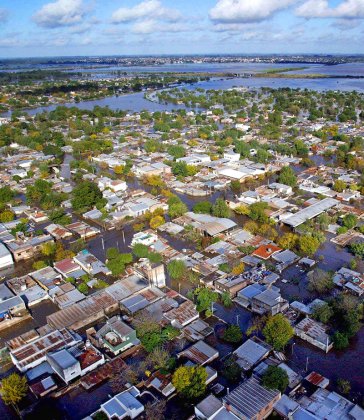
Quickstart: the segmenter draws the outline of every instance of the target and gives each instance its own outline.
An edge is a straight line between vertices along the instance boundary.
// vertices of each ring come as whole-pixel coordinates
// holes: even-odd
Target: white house
[[[13,259],[11,254],[4,244],[0,242],[0,269],[4,269],[13,265]]]

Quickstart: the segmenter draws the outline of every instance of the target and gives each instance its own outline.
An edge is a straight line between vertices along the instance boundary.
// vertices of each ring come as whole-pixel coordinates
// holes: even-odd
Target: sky
[[[94,55],[204,54],[249,54],[284,53],[289,54],[302,53],[341,54],[364,53],[364,0],[0,0],[0,57],[28,57]]]

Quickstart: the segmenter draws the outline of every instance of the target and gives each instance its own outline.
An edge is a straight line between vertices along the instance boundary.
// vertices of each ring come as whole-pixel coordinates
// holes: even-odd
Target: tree
[[[77,211],[78,210],[89,210],[99,202],[102,198],[102,194],[98,186],[94,183],[90,181],[83,181],[74,188],[73,193],[73,197],[71,201],[73,209]]]
[[[288,342],[294,335],[294,331],[288,319],[281,314],[276,314],[275,316],[269,317],[263,330],[263,334],[267,342],[273,346],[275,350],[279,351],[283,349]]]
[[[281,171],[278,179],[280,183],[293,187],[295,187],[297,183],[297,178],[293,170],[290,166],[284,166]]]
[[[228,291],[224,291],[221,295],[220,298],[223,305],[223,306],[227,308],[231,307],[233,303],[229,292]]]
[[[149,251],[148,246],[145,245],[140,243],[138,243],[134,245],[132,250],[134,255],[138,258],[147,258]]]
[[[216,217],[227,218],[230,216],[230,210],[228,206],[225,201],[221,198],[218,198],[215,203],[212,207],[212,215]]]
[[[108,260],[106,264],[107,266],[111,271],[113,276],[117,276],[123,273],[125,269],[125,264],[130,264],[133,260],[132,254],[129,253],[125,254],[120,254],[116,248],[110,248],[107,250],[107,254]]]
[[[205,393],[206,387],[207,373],[205,368],[201,366],[180,366],[174,373],[172,379],[172,384],[181,395],[189,400],[197,398],[201,396]]]
[[[160,216],[157,215],[151,219],[149,223],[151,228],[155,230],[160,226],[162,226],[165,222],[165,221],[164,217]]]
[[[329,304],[325,303],[321,304],[318,304],[313,307],[312,318],[313,318],[323,323],[328,323],[333,315],[333,311]]]
[[[289,383],[289,379],[286,371],[278,366],[269,366],[265,372],[262,377],[262,385],[269,389],[278,389],[282,393],[284,393]]]
[[[254,203],[249,206],[249,216],[252,220],[257,221],[263,223],[267,223],[269,218],[268,217],[264,211],[268,208],[268,204],[265,202],[256,202],[258,203]]]
[[[291,250],[295,248],[297,244],[299,238],[298,235],[297,235],[293,233],[286,233],[278,239],[278,245],[284,249],[288,249]]]
[[[8,203],[14,198],[15,194],[15,193],[9,186],[5,186],[1,188],[0,189],[0,203],[4,203],[2,204]]]
[[[194,290],[193,294],[195,295],[197,303],[197,311],[200,312],[210,310],[212,303],[217,301],[218,297],[218,293],[211,290],[211,289],[204,287],[199,287]]]
[[[241,330],[239,326],[235,325],[229,325],[225,331],[223,337],[224,340],[231,343],[238,343],[242,341],[243,335]]]
[[[169,208],[168,212],[170,217],[173,219],[181,216],[188,211],[187,207],[178,196],[172,195],[168,200],[168,204]]]
[[[354,243],[350,244],[349,248],[352,253],[356,256],[361,257],[359,258],[364,258],[364,242],[360,243],[359,241],[358,243]]]
[[[357,216],[356,216],[353,214],[348,214],[344,216],[343,221],[343,225],[348,229],[352,229],[356,226],[357,222]]]
[[[183,260],[179,260],[175,259],[168,263],[167,268],[168,273],[171,278],[176,280],[180,279],[186,274],[186,270],[187,268],[185,263]]]
[[[203,214],[210,214],[212,210],[212,205],[210,202],[206,201],[202,201],[198,203],[193,207],[193,211],[194,213]]]
[[[325,293],[331,290],[334,286],[333,279],[330,273],[318,268],[317,268],[312,271],[308,273],[308,278],[309,282],[308,284],[308,288],[310,291],[314,291],[320,294]]]
[[[349,340],[346,334],[336,331],[332,337],[334,345],[334,348],[338,350],[342,350],[348,347],[349,345]]]
[[[333,190],[337,192],[343,192],[346,188],[346,183],[344,181],[340,180],[336,180],[333,185]]]
[[[154,370],[167,368],[170,357],[170,355],[167,351],[160,347],[156,347],[152,352],[148,354],[147,359],[147,364]]]
[[[12,405],[16,407],[19,402],[27,395],[28,387],[27,382],[25,377],[21,376],[16,373],[13,373],[1,380],[1,386],[0,391],[1,397],[6,405]]]
[[[312,255],[316,252],[320,245],[320,243],[319,239],[311,235],[301,235],[303,236],[299,236],[298,242],[298,246],[301,253],[305,255]]]
[[[15,216],[13,212],[9,210],[5,210],[0,213],[0,222],[3,223],[9,222],[13,220],[14,220]]]

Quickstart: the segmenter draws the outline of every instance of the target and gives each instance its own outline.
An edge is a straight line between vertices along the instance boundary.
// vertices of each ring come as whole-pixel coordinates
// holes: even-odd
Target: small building
[[[289,305],[288,301],[282,298],[279,290],[267,289],[253,297],[251,301],[251,309],[252,311],[261,315],[265,314],[274,315],[284,311]]]
[[[253,337],[245,342],[233,352],[234,356],[236,357],[236,361],[241,368],[246,371],[250,370],[262,360],[267,357],[272,349],[268,344],[256,337]]]
[[[112,420],[116,419],[121,420],[125,418],[133,419],[137,417],[144,411],[144,407],[141,403],[136,397],[140,396],[140,391],[134,386],[127,390],[120,393],[116,395],[100,406],[101,411],[105,413],[108,419]]]
[[[111,270],[86,249],[80,252],[74,257],[74,261],[84,270],[91,275],[95,275],[100,274],[109,275],[111,274]]]
[[[204,342],[204,341],[200,340],[181,352],[177,354],[177,358],[183,357],[193,362],[202,366],[211,362],[219,357],[219,352],[215,349]]]
[[[227,292],[232,298],[236,297],[238,292],[248,286],[250,282],[250,280],[242,275],[237,275],[239,276],[236,276],[224,278],[219,279],[214,282],[214,285],[217,290],[221,292]]]
[[[164,316],[171,324],[175,328],[181,329],[199,318],[199,314],[196,309],[196,305],[192,301],[188,300],[179,305],[177,308],[174,308],[165,313]]]
[[[81,343],[69,348],[56,351],[57,352],[47,353],[47,361],[58,376],[67,384],[78,377],[83,376],[105,363],[105,359],[102,353],[101,353],[88,342],[85,344]]]
[[[240,385],[233,391],[223,398],[223,402],[226,409],[233,414],[239,419],[248,420],[262,420],[268,417],[273,410],[274,405],[281,397],[281,393],[277,390],[270,390],[262,386],[256,378],[252,377]]]
[[[106,349],[115,355],[117,355],[130,348],[136,345],[140,345],[140,342],[136,335],[136,331],[128,325],[121,320],[119,316],[114,316],[106,321],[105,325],[100,328],[95,335],[95,339],[97,340],[98,344]]]
[[[15,296],[13,292],[4,284],[0,284],[0,328],[4,327],[9,325],[9,321],[16,318],[21,318],[28,313],[26,307],[25,302],[19,296]]]
[[[222,402],[217,398],[211,394],[208,396],[198,404],[195,406],[194,410],[196,418],[200,420],[214,420],[212,419],[221,420],[236,420],[235,416],[227,411]]]
[[[327,327],[323,324],[312,319],[307,317],[297,324],[294,329],[297,336],[317,347],[323,350],[327,353],[332,349],[333,343],[330,337],[327,333]]]
[[[0,243],[0,270],[10,267],[14,265],[13,259],[11,254],[9,251],[1,241]]]
[[[14,278],[7,281],[7,285],[16,295],[21,297],[24,301],[28,307],[36,304],[44,300],[49,298],[48,293],[32,278],[28,275],[23,276]]]

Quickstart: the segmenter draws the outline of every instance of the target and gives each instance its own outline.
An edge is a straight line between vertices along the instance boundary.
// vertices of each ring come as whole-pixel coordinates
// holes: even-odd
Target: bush
[[[336,331],[332,337],[334,345],[334,348],[338,350],[342,350],[348,347],[349,345],[349,340],[347,336],[343,333]]]

